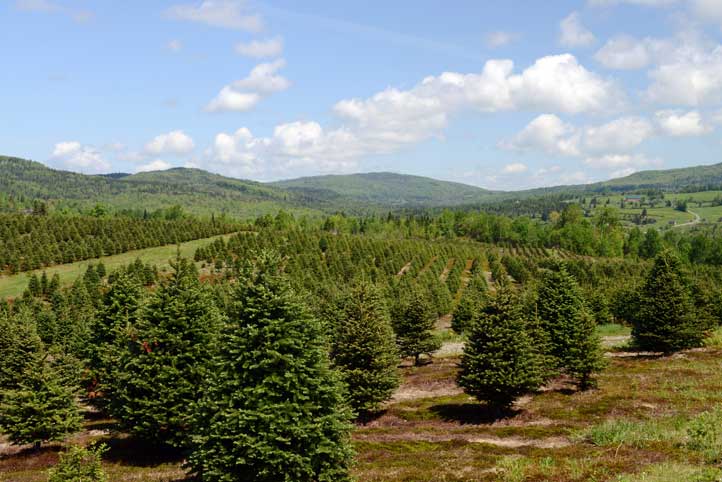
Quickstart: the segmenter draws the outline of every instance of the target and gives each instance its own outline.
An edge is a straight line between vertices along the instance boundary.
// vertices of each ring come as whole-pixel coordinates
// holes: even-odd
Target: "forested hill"
[[[493,197],[493,192],[477,187],[463,184],[438,180],[424,177],[383,172],[358,174],[315,176],[276,182],[271,184],[293,192],[302,193],[320,199],[327,197],[341,196],[360,203],[376,204],[389,207],[428,207],[453,206],[477,203]]]
[[[57,207],[75,209],[88,209],[98,203],[105,204],[114,209],[146,209],[150,211],[180,204],[187,212],[202,215],[225,213],[234,217],[250,217],[277,212],[280,208],[296,213],[319,213],[320,211],[297,196],[275,187],[256,182],[228,178],[196,169],[178,168],[160,172],[142,173],[131,175],[92,176],[51,169],[40,163],[9,157],[0,157],[0,207],[21,208],[31,206],[33,200],[44,200]]]
[[[710,187],[716,188],[722,184],[722,163],[711,165],[663,170],[651,170],[638,172],[628,176],[607,181],[599,184],[603,186],[618,189],[649,188],[654,188],[675,190],[691,188],[697,188],[701,190]]]

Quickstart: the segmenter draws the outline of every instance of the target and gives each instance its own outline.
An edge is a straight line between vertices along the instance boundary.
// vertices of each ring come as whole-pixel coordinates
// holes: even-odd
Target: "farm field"
[[[608,368],[600,375],[598,389],[578,393],[564,378],[556,379],[536,393],[519,399],[509,413],[492,415],[455,385],[459,352],[448,351],[430,364],[418,367],[402,366],[403,383],[377,417],[365,424],[357,424],[352,437],[357,454],[354,475],[361,481],[396,482],[427,481],[523,481],[528,480],[657,482],[687,480],[716,481],[722,475],[704,451],[693,444],[689,435],[704,421],[720,424],[722,414],[701,415],[722,400],[722,375],[717,367],[722,345],[712,344],[704,348],[687,351],[667,357],[629,352],[618,346],[608,349]],[[104,467],[112,481],[183,481],[182,457],[143,448],[116,429],[113,421],[86,410],[84,430],[70,441],[75,444],[101,440],[111,448],[104,458]],[[45,480],[43,471],[56,462],[60,445],[54,444],[36,452],[0,445],[0,481],[37,482]],[[618,333],[620,329],[608,326],[603,332]]]
[[[86,260],[78,262],[54,266],[38,270],[10,275],[0,275],[0,299],[20,296],[26,288],[28,283],[28,277],[33,274],[41,275],[44,270],[50,278],[57,273],[60,277],[61,285],[69,285],[84,273],[88,266],[102,261],[108,270],[113,270],[139,259],[145,263],[157,265],[161,269],[169,266],[168,261],[175,257],[178,252],[184,257],[192,257],[196,249],[216,239],[230,237],[232,234],[223,235],[186,242],[178,245],[169,245],[125,252],[121,254]]]

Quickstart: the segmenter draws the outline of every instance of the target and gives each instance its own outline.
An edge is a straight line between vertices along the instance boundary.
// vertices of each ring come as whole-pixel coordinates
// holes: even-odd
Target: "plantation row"
[[[203,220],[188,218],[173,220],[147,219],[136,219],[128,217],[99,218],[90,216],[71,217],[67,216],[47,216],[8,214],[0,214],[0,271],[11,274],[49,266],[122,253],[133,250],[172,244],[229,233],[240,228],[240,223],[223,220]]]

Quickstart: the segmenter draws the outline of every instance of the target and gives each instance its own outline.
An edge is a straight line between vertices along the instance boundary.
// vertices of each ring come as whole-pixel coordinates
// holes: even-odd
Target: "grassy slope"
[[[0,299],[19,296],[27,288],[28,278],[32,272],[39,275],[45,270],[50,278],[55,273],[59,274],[62,286],[72,284],[77,278],[83,274],[89,264],[97,264],[98,258],[72,263],[50,267],[43,270],[21,273],[10,276],[0,276]],[[168,261],[175,257],[179,247],[178,245],[169,245],[132,251],[116,255],[100,258],[109,270],[128,264],[139,258],[144,262],[156,265],[160,268],[168,267]],[[218,237],[228,238],[231,234],[197,240],[180,244],[180,252],[182,256],[192,258],[197,248],[205,245]]]

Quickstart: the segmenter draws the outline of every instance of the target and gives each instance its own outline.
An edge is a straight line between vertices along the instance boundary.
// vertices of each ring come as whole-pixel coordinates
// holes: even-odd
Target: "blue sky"
[[[459,181],[496,189],[512,189],[600,180],[642,170],[722,162],[722,0],[521,0],[502,2],[413,0],[346,2],[331,1],[153,0],[4,0],[0,5],[0,56],[3,60],[0,129],[1,153],[38,160],[54,167],[88,173],[131,172],[189,165],[240,178],[271,180],[307,175],[387,170]]]

